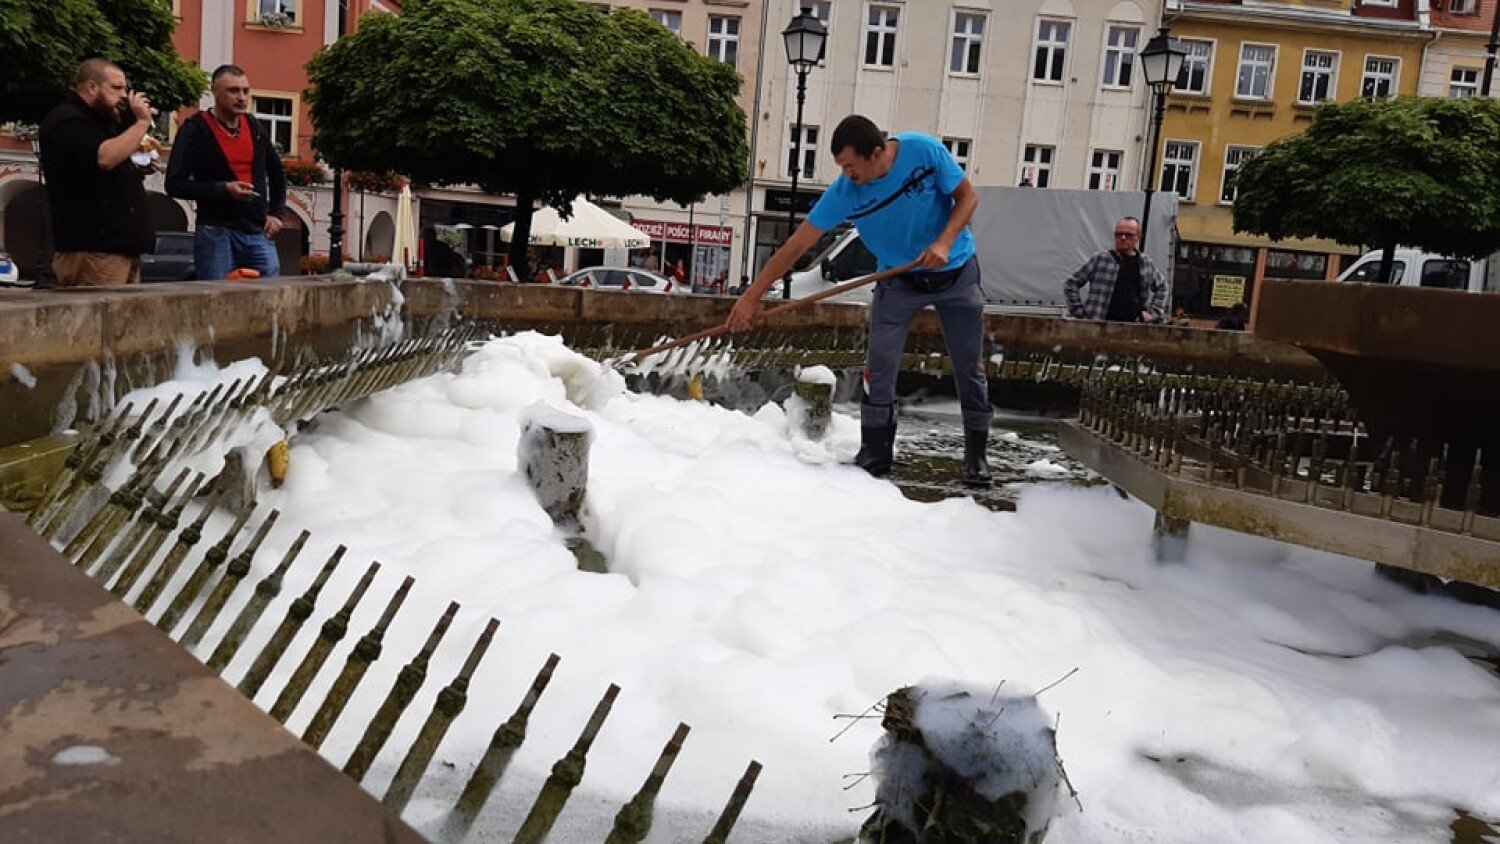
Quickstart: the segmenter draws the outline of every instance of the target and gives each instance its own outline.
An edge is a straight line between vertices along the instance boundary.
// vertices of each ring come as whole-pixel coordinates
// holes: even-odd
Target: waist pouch
[[[909,288],[921,293],[938,293],[943,292],[951,288],[961,275],[967,264],[954,269],[935,272],[911,272],[905,273],[898,277]]]

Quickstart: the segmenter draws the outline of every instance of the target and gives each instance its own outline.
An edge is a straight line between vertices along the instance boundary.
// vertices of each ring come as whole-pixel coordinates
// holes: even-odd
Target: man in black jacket
[[[82,61],[75,77],[74,95],[46,115],[39,130],[41,165],[46,179],[56,251],[52,268],[62,286],[98,286],[140,283],[140,255],[151,250],[153,238],[145,203],[144,170],[131,161],[151,126],[151,106],[143,93],[128,91],[125,75],[116,64],[102,59]]]
[[[165,180],[168,195],[196,201],[194,260],[198,279],[223,279],[235,268],[255,269],[263,277],[279,275],[279,261],[272,239],[281,229],[285,205],[286,185],[280,158],[264,126],[248,115],[250,88],[246,73],[235,65],[222,65],[212,73],[213,107],[184,121],[176,137]]]

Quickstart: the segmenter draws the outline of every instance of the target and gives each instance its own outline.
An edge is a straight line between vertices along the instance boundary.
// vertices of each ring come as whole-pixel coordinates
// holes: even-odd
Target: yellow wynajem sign
[[[1214,275],[1210,303],[1210,307],[1229,307],[1244,301],[1246,277],[1237,275]]]

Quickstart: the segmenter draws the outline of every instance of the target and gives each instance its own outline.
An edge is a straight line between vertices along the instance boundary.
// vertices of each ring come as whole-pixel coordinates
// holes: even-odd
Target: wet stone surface
[[[1029,485],[1056,483],[1090,486],[1105,483],[1104,479],[1068,457],[1057,444],[1054,420],[1038,417],[998,415],[991,430],[987,453],[995,484],[991,490],[972,490],[962,483],[963,431],[957,412],[930,411],[917,407],[903,409],[898,427],[895,467],[890,478],[911,500],[934,501],[952,497],[972,496],[978,504],[997,511],[1013,511],[1020,494]],[[853,408],[840,408],[841,412],[858,412]]]

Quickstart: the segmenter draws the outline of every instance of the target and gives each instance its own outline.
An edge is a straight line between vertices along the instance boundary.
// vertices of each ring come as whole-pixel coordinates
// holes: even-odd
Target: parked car
[[[156,232],[154,252],[141,256],[141,278],[143,282],[163,282],[192,280],[196,278],[193,257],[194,234],[190,232],[164,232]]]
[[[1496,257],[1474,261],[1402,247],[1395,249],[1390,279],[1392,285],[1431,287],[1479,292],[1495,287],[1486,283],[1487,265],[1496,262]],[[1382,252],[1377,250],[1366,253],[1346,269],[1338,278],[1339,282],[1378,283]]]
[[[657,294],[690,293],[688,285],[681,285],[656,273],[633,267],[608,267],[596,266],[581,269],[566,276],[558,282],[560,285],[631,291]]]
[[[17,266],[11,258],[2,250],[0,250],[0,285],[18,285],[19,279],[19,274]]]

